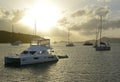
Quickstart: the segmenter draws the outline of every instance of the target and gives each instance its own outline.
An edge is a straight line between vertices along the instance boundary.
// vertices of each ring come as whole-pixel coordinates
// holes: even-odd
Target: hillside
[[[105,41],[107,41],[111,43],[120,43],[120,38],[112,38],[104,37],[100,40]],[[94,40],[87,40],[93,43],[96,41]]]
[[[5,31],[0,31],[0,43],[8,43],[16,41],[22,41],[22,43],[29,43],[30,41],[34,36],[32,35],[19,33],[13,33]],[[35,37],[41,38],[43,37],[37,36]]]

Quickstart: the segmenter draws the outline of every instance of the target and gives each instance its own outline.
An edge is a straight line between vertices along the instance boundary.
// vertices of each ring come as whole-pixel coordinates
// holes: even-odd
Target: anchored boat
[[[4,58],[5,66],[19,66],[31,64],[41,63],[48,62],[55,62],[59,60],[59,59],[54,53],[53,55],[52,48],[50,46],[50,39],[40,39],[36,38],[32,40],[30,44],[30,47],[26,50],[25,50],[18,55],[12,56],[7,56]]]
[[[68,28],[68,41],[66,45],[66,47],[74,47],[75,45],[71,42],[70,41],[70,37],[69,39],[70,35],[69,31],[70,31]]]
[[[100,21],[101,25],[97,30],[96,35],[96,42],[94,48],[95,46],[96,51],[110,51],[111,49],[110,44],[108,42],[104,42],[101,40],[102,30],[103,26],[102,25],[102,16],[100,17],[101,19],[101,23]]]

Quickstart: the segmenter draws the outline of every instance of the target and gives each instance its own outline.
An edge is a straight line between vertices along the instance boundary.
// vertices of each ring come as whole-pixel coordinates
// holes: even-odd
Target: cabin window
[[[40,51],[40,54],[42,54],[42,51]]]
[[[26,59],[22,59],[22,61],[26,61]]]
[[[49,56],[51,57],[47,57],[50,58],[54,58],[54,56]]]
[[[22,54],[28,54],[28,51],[23,51]]]
[[[39,52],[41,53],[39,54],[43,54],[47,52],[44,50]]]
[[[30,51],[30,54],[35,54],[37,52],[35,51]]]
[[[36,60],[40,58],[38,57],[34,57],[35,60],[36,58]]]

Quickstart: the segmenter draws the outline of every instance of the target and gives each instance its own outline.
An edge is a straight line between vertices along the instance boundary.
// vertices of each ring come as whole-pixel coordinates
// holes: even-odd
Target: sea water
[[[18,54],[29,47],[29,44],[23,44],[19,46],[12,46],[9,44],[0,44],[0,82],[120,82],[120,44],[118,43],[112,43],[111,46],[111,51],[94,51],[96,50],[92,47],[94,46],[83,46],[83,44],[81,43],[75,43],[75,46],[73,47],[67,47],[66,48],[65,43],[55,43],[57,44],[52,44],[52,46],[54,49],[54,53],[57,55],[67,55],[70,57],[65,59],[61,59],[57,62],[55,63],[48,63],[33,65],[17,68],[15,67],[4,67],[4,56],[15,54]]]

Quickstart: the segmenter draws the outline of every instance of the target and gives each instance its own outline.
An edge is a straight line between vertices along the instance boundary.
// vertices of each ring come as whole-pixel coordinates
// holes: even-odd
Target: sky
[[[52,39],[54,41],[59,41],[68,40],[66,39],[67,37],[68,31],[69,29],[70,36],[70,40],[73,41],[82,41],[91,39],[95,39],[96,34],[96,30],[100,25],[100,16],[102,16],[103,20],[103,27],[102,36],[105,37],[116,38],[120,38],[120,4],[119,6],[120,0],[0,0],[0,30],[10,31],[11,33],[12,29],[12,24],[14,28],[14,32],[21,33],[30,34],[34,34],[35,28],[36,26],[37,34],[38,35]]]

